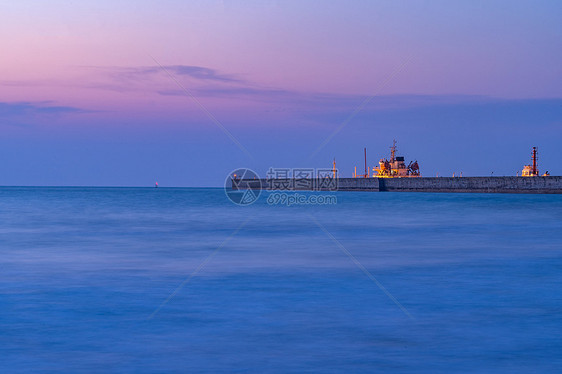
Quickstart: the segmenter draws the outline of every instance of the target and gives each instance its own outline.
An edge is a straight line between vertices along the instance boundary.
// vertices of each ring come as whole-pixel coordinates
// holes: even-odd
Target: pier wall
[[[232,184],[233,188],[243,189],[247,188],[271,190],[310,190],[333,191],[371,191],[412,192],[468,192],[491,193],[562,193],[562,176],[532,177],[501,177],[431,177],[409,178],[338,178],[337,184],[325,184],[314,179],[295,181],[291,179],[280,179],[240,180]]]
[[[472,192],[495,193],[562,193],[562,176],[534,177],[510,177],[433,177],[411,178],[379,178],[379,191],[386,191],[452,192]]]

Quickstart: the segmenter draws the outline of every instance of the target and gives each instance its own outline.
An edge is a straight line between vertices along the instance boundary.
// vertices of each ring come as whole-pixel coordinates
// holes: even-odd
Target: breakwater
[[[470,192],[483,193],[562,193],[562,176],[515,177],[511,176],[493,176],[488,177],[430,177],[408,178],[327,178],[318,179],[314,178],[302,179],[244,179],[232,180],[232,189],[238,189],[291,190],[348,191],[435,192],[461,192],[466,193]]]

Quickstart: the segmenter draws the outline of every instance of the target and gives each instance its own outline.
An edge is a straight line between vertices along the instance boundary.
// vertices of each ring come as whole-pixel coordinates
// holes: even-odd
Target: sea
[[[417,193],[332,192],[329,203],[311,203],[310,197],[319,192],[299,192],[307,201],[293,204],[274,203],[265,191],[253,204],[234,205],[222,188],[149,188],[1,187],[0,192],[0,373],[562,373],[562,195]]]

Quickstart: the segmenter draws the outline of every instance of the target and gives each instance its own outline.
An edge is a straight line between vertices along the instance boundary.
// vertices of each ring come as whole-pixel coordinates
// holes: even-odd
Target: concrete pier
[[[248,188],[268,190],[287,190],[292,191],[296,190],[339,191],[373,191],[382,192],[386,191],[399,192],[452,192],[467,193],[471,192],[482,193],[539,193],[562,194],[562,176],[514,177],[510,176],[502,177],[490,177],[430,177],[408,178],[337,178],[337,180],[317,179],[265,179],[241,180],[233,181],[233,189],[244,189]]]

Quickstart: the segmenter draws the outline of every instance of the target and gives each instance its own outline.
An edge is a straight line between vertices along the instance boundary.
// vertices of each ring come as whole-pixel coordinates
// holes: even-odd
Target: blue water
[[[386,193],[340,192],[337,205],[284,207],[268,205],[264,197],[251,206],[241,207],[228,202],[222,189],[65,188],[4,188],[0,188],[0,372],[178,372],[324,373],[328,372],[473,373],[554,373],[562,371],[562,196],[544,195]]]

